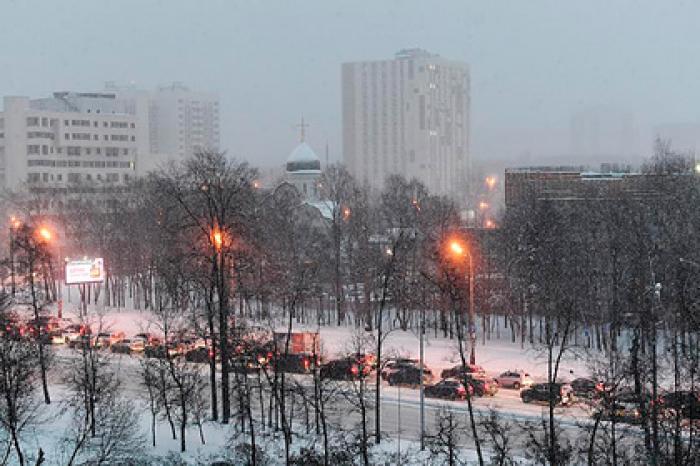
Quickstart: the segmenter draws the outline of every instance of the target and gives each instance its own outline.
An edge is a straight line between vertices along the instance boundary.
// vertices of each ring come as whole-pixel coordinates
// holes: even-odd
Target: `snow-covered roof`
[[[314,202],[307,202],[305,203],[317,209],[321,214],[325,218],[329,220],[333,218],[334,203],[330,201],[318,201]]]
[[[287,159],[287,172],[295,171],[293,172],[304,170],[315,170],[320,171],[320,160],[311,147],[305,142],[301,142],[290,154]]]

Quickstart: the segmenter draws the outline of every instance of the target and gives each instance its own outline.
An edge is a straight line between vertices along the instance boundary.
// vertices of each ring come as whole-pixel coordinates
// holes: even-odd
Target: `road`
[[[391,437],[416,441],[420,439],[420,404],[418,389],[392,387],[383,383],[381,395],[382,411],[382,432]],[[522,403],[518,390],[502,389],[493,397],[475,397],[472,399],[475,416],[486,415],[492,408],[496,410],[503,420],[515,424],[540,421],[547,412],[547,406]],[[111,355],[111,363],[118,365],[118,373],[122,381],[121,390],[134,398],[141,398],[145,396],[141,382],[139,356]],[[351,428],[359,423],[357,400],[350,382],[338,382],[339,390],[344,393],[329,410],[331,422]],[[426,434],[434,431],[437,415],[441,408],[447,407],[457,414],[460,421],[465,428],[470,428],[466,401],[451,401],[425,398],[425,422]],[[555,410],[555,415],[563,430],[569,432],[573,439],[580,430],[582,424],[591,424],[592,420],[585,406],[562,407]],[[56,351],[56,363],[64,366],[77,359],[80,355],[77,351],[61,348]],[[370,431],[374,429],[374,386],[371,382],[368,386],[368,403],[370,407],[368,414]],[[311,393],[312,378],[308,375],[288,374],[288,379],[308,388]],[[633,426],[619,425],[617,429],[639,435],[639,429]],[[463,443],[468,446],[471,442],[469,436],[464,436]],[[254,411],[259,409],[256,399]]]

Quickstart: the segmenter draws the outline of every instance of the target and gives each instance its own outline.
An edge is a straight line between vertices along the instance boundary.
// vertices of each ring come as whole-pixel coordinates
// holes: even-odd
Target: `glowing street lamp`
[[[348,221],[351,215],[351,209],[348,207],[344,207],[342,211],[343,219],[346,221]]]
[[[215,227],[212,231],[211,236],[211,240],[217,252],[220,252],[223,246],[224,241],[224,237],[222,231],[217,227]]]
[[[487,219],[485,223],[485,227],[488,229],[492,229],[495,228],[496,225],[494,221],[490,219]]]
[[[481,210],[485,210],[489,208],[489,204],[486,202],[483,201],[479,203],[479,209]]]
[[[45,242],[49,242],[51,241],[53,236],[50,230],[46,227],[40,227],[37,231],[37,235],[39,239]]]
[[[472,255],[467,246],[457,239],[453,239],[449,241],[448,250],[454,261],[459,261],[466,256],[468,263],[469,306],[468,313],[468,318],[470,345],[470,356],[469,360],[471,365],[476,364],[475,348],[476,342],[476,334],[475,323],[476,319],[474,301],[474,283],[475,279],[473,261]]]
[[[495,186],[497,181],[495,176],[487,176],[485,180],[485,182],[489,190],[492,190]]]

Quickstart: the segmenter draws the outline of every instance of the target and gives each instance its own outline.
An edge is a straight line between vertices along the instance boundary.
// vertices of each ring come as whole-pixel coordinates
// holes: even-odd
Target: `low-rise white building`
[[[70,190],[71,187],[88,183],[124,184],[136,176],[141,157],[148,157],[148,140],[143,140],[139,137],[138,118],[129,112],[114,95],[109,93],[80,93],[58,92],[49,98],[31,100],[27,97],[4,97],[3,110],[0,114],[0,187],[14,190],[24,186]]]

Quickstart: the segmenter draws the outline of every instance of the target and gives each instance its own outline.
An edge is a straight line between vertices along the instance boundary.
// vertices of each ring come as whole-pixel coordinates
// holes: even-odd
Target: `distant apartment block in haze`
[[[153,91],[144,91],[129,87],[121,87],[111,83],[106,84],[106,89],[116,93],[121,99],[135,103],[143,99],[147,100],[147,116],[151,157],[145,170],[150,170],[162,163],[172,159],[180,160],[203,150],[220,150],[219,101],[217,96],[211,93],[193,91],[181,83],[176,82],[170,85],[160,87]]]
[[[468,67],[465,63],[449,60],[420,49],[398,51],[394,59],[343,63],[342,68],[343,159],[351,173],[361,182],[365,182],[374,188],[380,189],[388,175],[397,174],[421,180],[432,192],[457,197],[467,193],[470,167],[469,145],[470,141],[470,80]]]

